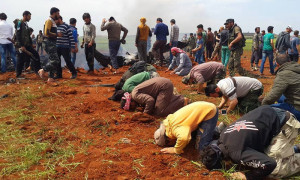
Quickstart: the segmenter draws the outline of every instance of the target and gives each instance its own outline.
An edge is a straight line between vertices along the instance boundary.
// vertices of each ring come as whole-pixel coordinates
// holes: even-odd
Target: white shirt
[[[251,90],[257,90],[261,88],[262,88],[262,83],[258,80],[254,78],[244,77],[234,77],[234,78],[236,81],[237,86],[236,91],[233,95],[229,97],[230,100],[234,100],[233,99],[242,97],[246,96],[249,92]],[[230,78],[226,78],[224,79],[219,81],[217,85],[220,89],[224,96],[227,96],[235,90],[234,84],[232,80]]]
[[[13,26],[9,24],[4,20],[0,20],[0,44],[9,44],[12,42],[8,40],[6,39],[8,38],[12,39],[13,37]]]

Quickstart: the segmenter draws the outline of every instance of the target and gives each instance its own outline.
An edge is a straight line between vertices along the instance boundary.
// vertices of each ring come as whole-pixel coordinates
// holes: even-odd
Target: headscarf
[[[172,49],[171,47],[171,52],[176,52],[177,54],[180,53],[186,53],[186,52],[179,48],[175,47],[173,47]]]

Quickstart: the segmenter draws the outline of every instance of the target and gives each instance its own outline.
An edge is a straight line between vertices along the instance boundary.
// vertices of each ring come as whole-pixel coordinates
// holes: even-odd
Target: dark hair
[[[211,31],[211,28],[209,26],[208,30]]]
[[[196,27],[198,28],[202,28],[203,30],[203,26],[204,25],[200,24]]]
[[[265,32],[265,30],[260,31],[263,32]]]
[[[70,21],[69,19],[70,24],[74,24],[78,21],[74,18],[70,18]]]
[[[62,16],[59,16],[58,19],[63,20]]]
[[[109,19],[109,21],[115,21],[115,18],[111,16]]]
[[[2,20],[6,20],[7,19],[7,15],[4,13],[0,13],[0,19]]]
[[[28,11],[24,11],[23,14],[23,16],[27,16],[32,14]]]
[[[201,36],[202,38],[203,34],[200,32],[196,34],[198,35],[196,36]]]
[[[171,19],[170,22],[174,24],[176,23],[175,19]]]
[[[284,64],[285,63],[290,61],[290,59],[288,54],[278,54],[275,59],[276,63],[280,65]]]
[[[256,31],[258,31],[256,30],[260,28],[260,27],[256,27],[255,30]]]
[[[299,35],[299,31],[297,30],[295,30],[294,33],[294,35]]]
[[[190,33],[190,36],[194,34],[192,33]]]
[[[87,17],[88,18],[90,19],[91,17],[89,13],[84,13],[82,17],[84,21]]]
[[[272,31],[274,27],[272,26],[270,26],[267,28],[268,32],[271,32]]]
[[[34,30],[31,28],[29,28],[29,32],[32,33]]]
[[[216,169],[221,169],[222,167],[222,163],[221,165],[222,159],[222,157],[221,152],[217,145],[209,145],[205,147],[200,153],[202,163],[206,166],[207,169],[211,170]]]
[[[39,32],[42,32],[42,30],[39,30]]]
[[[211,93],[216,93],[216,91],[217,85],[213,84],[209,84],[205,89],[205,92],[206,96],[210,96]]]
[[[54,14],[55,13],[60,11],[58,8],[54,7],[53,6],[50,10],[50,15]]]
[[[160,18],[157,18],[157,21],[162,22],[164,21]]]

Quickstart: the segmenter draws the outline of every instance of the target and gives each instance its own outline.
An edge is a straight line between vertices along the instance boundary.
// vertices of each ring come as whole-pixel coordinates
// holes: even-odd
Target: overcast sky
[[[203,24],[205,29],[211,26],[214,31],[221,27],[227,18],[234,18],[237,24],[242,28],[243,32],[253,32],[255,27],[259,26],[264,30],[270,25],[274,26],[274,32],[278,33],[284,30],[287,25],[291,25],[294,29],[300,29],[299,18],[299,1],[293,0],[205,0],[115,0],[24,0],[1,0],[0,12],[5,12],[8,17],[8,22],[12,24],[12,21],[17,18],[21,18],[24,10],[29,10],[32,14],[32,18],[28,25],[35,30],[35,34],[42,28],[45,21],[49,15],[50,7],[59,7],[62,18],[67,22],[73,17],[77,19],[77,27],[81,36],[83,23],[82,16],[83,12],[89,12],[92,18],[92,22],[97,28],[97,35],[106,35],[106,32],[101,32],[100,29],[102,18],[108,18],[112,15],[119,22],[129,30],[129,34],[136,35],[136,28],[139,24],[140,17],[147,17],[147,23],[150,27],[154,27],[156,22],[156,17],[161,17],[168,26],[171,19],[175,19],[177,24],[180,28],[180,33],[186,33],[195,32],[198,24]]]

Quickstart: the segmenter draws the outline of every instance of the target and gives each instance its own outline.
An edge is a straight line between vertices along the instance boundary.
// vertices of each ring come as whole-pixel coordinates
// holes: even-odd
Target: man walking
[[[298,62],[299,56],[299,46],[300,42],[298,37],[299,33],[299,32],[297,29],[295,32],[294,30],[294,35],[291,39],[291,47],[288,51],[289,56],[291,61]]]
[[[9,52],[11,57],[13,61],[14,66],[16,69],[16,55],[14,46],[12,42],[13,34],[13,27],[6,22],[7,16],[5,13],[1,13],[0,16],[0,44],[1,62],[1,72],[4,73],[6,72],[6,68],[7,52]]]
[[[179,35],[179,27],[174,23],[176,23],[175,19],[173,19],[170,21],[171,25],[170,41],[169,45],[170,47],[170,64],[172,63],[173,57],[172,53],[171,51],[172,47],[177,47],[178,43]]]
[[[107,22],[105,18],[102,21],[101,27],[101,31],[103,31],[107,30],[108,34],[109,45],[109,49],[111,61],[114,71],[113,74],[118,73],[119,66],[117,60],[117,55],[120,47],[120,43],[124,44],[126,43],[125,39],[127,35],[128,31],[128,30],[114,19],[114,17],[110,17],[107,24],[104,24]],[[121,31],[123,31],[124,32],[121,41],[120,39]]]
[[[264,35],[264,42],[263,49],[262,60],[260,70],[261,75],[263,75],[264,67],[265,62],[267,57],[269,58],[270,72],[272,74],[274,74],[274,69],[273,60],[274,56],[273,55],[274,45],[274,41],[273,26],[269,26],[267,30],[268,30],[268,34]]]
[[[211,57],[213,50],[214,39],[214,35],[211,31],[211,29],[209,26],[207,35],[206,48],[206,57],[209,61],[211,58]]]
[[[229,25],[228,26],[229,32],[229,37],[228,41],[229,45],[228,47],[231,52],[229,61],[228,63],[228,67],[231,78],[232,77],[236,74],[236,70],[240,75],[247,75],[247,74],[243,68],[241,66],[241,57],[243,53],[243,48],[245,44],[245,40],[241,29],[238,25],[234,23],[234,19],[227,19],[225,24]]]
[[[135,44],[138,50],[138,54],[140,62],[141,61],[147,61],[147,42],[148,38],[151,38],[152,34],[150,28],[145,24],[146,22],[146,18],[142,17],[140,20],[141,24],[138,26],[137,31],[136,37]]]
[[[40,30],[39,33],[36,38],[37,40],[37,52],[39,53],[40,48],[41,50],[41,55],[43,55],[43,45],[42,45],[44,38],[42,32],[42,30]]]
[[[49,60],[47,64],[41,69],[38,72],[41,78],[43,78],[45,73],[45,72],[49,72],[48,83],[53,85],[56,86],[57,84],[55,83],[54,76],[57,72],[57,67],[60,61],[57,52],[56,41],[57,37],[61,37],[62,35],[61,33],[57,33],[57,26],[55,22],[55,20],[57,20],[60,15],[60,11],[58,8],[54,7],[50,9],[50,16],[48,20],[46,20],[44,28],[44,36],[45,50],[49,56]]]
[[[75,66],[76,58],[76,54],[78,51],[78,34],[76,26],[77,20],[75,18],[71,18],[69,22],[70,22],[70,28],[72,32],[73,37],[75,42],[75,51],[73,52],[71,52],[71,60],[74,66]]]
[[[291,26],[287,26],[286,31],[281,32],[278,36],[275,46],[275,47],[277,50],[279,54],[284,54],[288,52],[286,51],[290,48],[291,48],[290,38],[290,34],[293,30]]]
[[[63,22],[63,19],[60,15],[57,22],[58,28],[58,32],[62,34],[62,37],[58,37],[57,40],[57,51],[59,58],[59,62],[57,67],[57,71],[56,78],[62,78],[61,58],[62,55],[64,59],[68,68],[72,74],[71,79],[75,79],[77,77],[77,73],[73,64],[71,61],[71,50],[75,53],[76,51],[75,40],[74,40],[72,31],[70,26]]]
[[[256,27],[255,30],[255,34],[253,36],[252,48],[251,65],[251,69],[255,71],[259,70],[258,69],[259,53],[260,49],[259,51],[260,45],[260,27]],[[255,66],[253,66],[253,63],[255,63]]]
[[[89,69],[87,73],[94,73],[94,57],[96,45],[95,43],[96,33],[96,28],[91,22],[91,17],[89,13],[84,13],[83,16],[82,16],[85,23],[83,27],[83,40],[81,46],[81,48],[84,48],[85,52],[86,59]]]
[[[157,22],[154,32],[155,36],[156,34],[156,39],[155,43],[154,43],[152,48],[152,52],[154,55],[157,61],[158,58],[160,62],[160,66],[163,66],[163,58],[164,60],[163,54],[165,46],[167,42],[167,38],[166,38],[169,34],[168,26],[164,24],[162,19],[161,18],[157,18]]]
[[[31,13],[28,11],[24,11],[23,14],[23,19],[20,21],[15,21],[16,25],[16,48],[20,48],[18,52],[18,58],[16,72],[16,77],[19,78],[21,77],[22,71],[24,68],[24,64],[27,63],[29,67],[30,62],[30,58],[32,60],[31,63],[32,70],[37,74],[40,69],[41,69],[40,58],[38,53],[34,48],[30,34],[31,28],[29,28],[27,22],[31,21]]]

